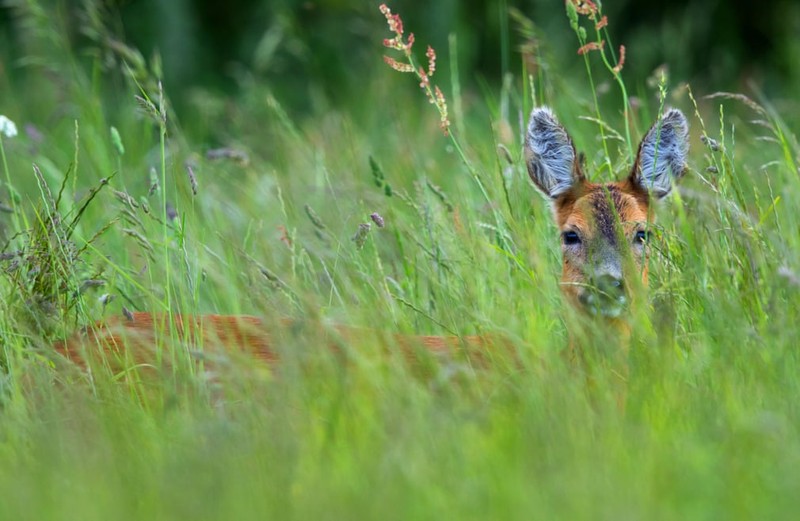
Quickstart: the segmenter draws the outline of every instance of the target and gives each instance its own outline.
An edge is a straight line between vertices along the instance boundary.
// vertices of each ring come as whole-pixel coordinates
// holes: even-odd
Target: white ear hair
[[[528,171],[532,180],[539,190],[552,199],[557,198],[571,189],[577,181],[582,178],[575,168],[576,153],[571,139],[565,130],[559,123],[551,111],[545,107],[540,107],[532,111],[529,122],[525,145],[525,154]]]
[[[686,159],[688,151],[688,123],[682,112],[676,109],[670,109],[650,128],[640,145],[636,163],[631,176],[634,183],[643,189],[652,192],[655,197],[660,198],[665,196],[671,191],[673,179],[678,180],[686,171]]]

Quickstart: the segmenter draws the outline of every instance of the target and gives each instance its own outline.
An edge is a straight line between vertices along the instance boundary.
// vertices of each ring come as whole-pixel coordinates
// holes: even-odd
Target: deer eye
[[[573,231],[566,231],[562,233],[562,238],[564,245],[575,245],[580,244],[581,240],[579,235]]]
[[[651,233],[649,231],[643,230],[638,230],[636,233],[635,238],[635,242],[643,244],[649,241]]]

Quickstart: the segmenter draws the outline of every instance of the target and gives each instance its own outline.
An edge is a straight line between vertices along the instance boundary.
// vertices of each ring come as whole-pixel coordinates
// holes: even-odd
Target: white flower
[[[4,115],[0,115],[0,134],[2,134],[9,138],[12,138],[16,136],[18,132],[15,123]]]

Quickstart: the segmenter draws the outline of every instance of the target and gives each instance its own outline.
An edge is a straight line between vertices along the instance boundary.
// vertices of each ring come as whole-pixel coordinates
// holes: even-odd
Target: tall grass
[[[798,311],[800,303],[798,144],[785,123],[797,114],[776,110],[769,100],[724,94],[707,96],[678,87],[646,93],[637,106],[620,105],[585,87],[586,78],[560,78],[555,64],[514,77],[481,99],[459,99],[466,121],[454,121],[463,155],[449,145],[422,94],[402,89],[402,79],[389,69],[363,81],[365,111],[321,113],[295,120],[263,84],[253,83],[235,103],[195,94],[194,128],[184,129],[169,108],[169,91],[159,103],[158,66],[120,67],[104,75],[58,61],[29,69],[30,89],[3,91],[0,111],[31,130],[1,141],[8,165],[0,202],[20,194],[0,220],[3,232],[0,409],[0,519],[305,519],[792,518],[798,506]],[[628,111],[634,143],[654,117],[663,98],[692,114],[691,174],[658,211],[658,230],[651,270],[650,300],[636,314],[628,408],[622,413],[606,385],[587,389],[582,376],[561,362],[567,331],[579,318],[559,298],[559,243],[547,204],[534,193],[523,168],[521,138],[532,98],[552,104],[586,156],[588,172],[603,179],[630,166],[623,114]],[[233,356],[206,372],[164,336],[163,355],[172,364],[115,374],[98,366],[88,373],[53,354],[51,343],[88,322],[127,310],[239,313],[372,327],[376,338],[346,345],[343,358],[322,348],[321,332],[303,327],[280,334],[281,366],[273,371]],[[427,359],[421,371],[394,354],[385,333],[500,333],[514,344],[514,362],[499,355],[485,368],[474,368],[457,358]],[[118,46],[113,51],[128,64],[136,51]],[[372,213],[379,213],[386,226],[375,226]]]

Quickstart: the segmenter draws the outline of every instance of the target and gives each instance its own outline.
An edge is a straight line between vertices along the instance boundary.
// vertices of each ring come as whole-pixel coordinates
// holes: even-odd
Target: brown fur
[[[289,334],[292,328],[317,328],[310,332],[314,338],[327,338],[327,347],[338,351],[343,342],[350,343],[369,340],[374,344],[382,340],[376,332],[365,328],[336,326],[324,331],[318,324],[314,326],[287,319],[271,325],[258,317],[243,315],[174,315],[170,322],[167,315],[144,312],[136,312],[127,317],[112,317],[91,326],[54,345],[56,352],[82,367],[99,362],[117,371],[136,366],[166,365],[165,354],[156,348],[158,341],[165,347],[170,346],[188,349],[200,360],[213,360],[213,353],[247,353],[259,360],[272,364],[280,359],[280,350],[276,346],[280,334]],[[387,347],[397,347],[406,358],[412,361],[419,359],[419,348],[435,355],[464,355],[472,363],[482,365],[488,362],[491,351],[496,348],[507,349],[509,345],[500,338],[485,336],[435,336],[394,334],[388,337]]]
[[[620,249],[617,222],[622,226],[622,235],[628,244],[632,244],[636,233],[649,218],[652,224],[652,215],[648,216],[650,203],[647,193],[632,186],[628,179],[622,182],[602,184],[591,183],[584,181],[569,193],[555,201],[554,209],[556,223],[560,231],[575,230],[579,232],[584,243],[590,244],[602,236]],[[578,294],[590,285],[584,265],[579,264],[565,255],[563,260],[562,279],[562,289],[570,302],[577,305]],[[637,269],[643,276],[642,283],[647,284],[647,267],[643,257],[634,255]]]

